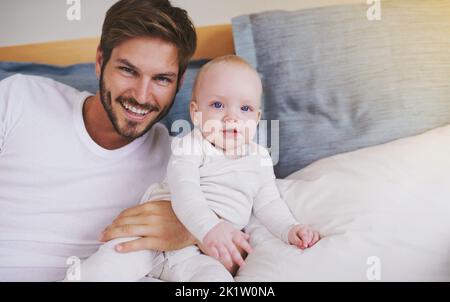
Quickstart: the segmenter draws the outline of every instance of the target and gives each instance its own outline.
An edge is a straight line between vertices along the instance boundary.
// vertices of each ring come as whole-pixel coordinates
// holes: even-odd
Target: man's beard
[[[110,119],[116,132],[125,138],[133,140],[142,136],[150,130],[153,126],[155,124],[165,117],[174,103],[173,99],[170,105],[162,108],[162,109],[157,106],[151,104],[147,104],[144,106],[140,104],[132,97],[124,97],[120,96],[115,99],[115,102],[119,103],[120,107],[124,100],[130,104],[134,104],[141,108],[145,108],[145,110],[157,111],[161,112],[141,131],[136,130],[140,123],[132,121],[125,120],[126,126],[121,128],[118,120],[117,113],[113,111],[112,104],[112,99],[111,92],[106,89],[103,77],[103,69],[100,75],[99,87],[100,91],[100,97],[102,104]],[[151,115],[151,112],[147,113]]]

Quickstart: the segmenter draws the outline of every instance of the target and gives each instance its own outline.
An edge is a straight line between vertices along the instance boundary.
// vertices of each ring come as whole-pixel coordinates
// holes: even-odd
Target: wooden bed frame
[[[66,65],[90,62],[94,62],[96,50],[99,42],[99,38],[87,38],[83,39],[33,44],[4,47],[0,47],[0,61],[33,62],[38,63],[60,65]],[[192,59],[209,59],[223,55],[234,53],[234,45],[232,35],[232,27],[229,23],[225,25],[220,25],[201,27],[197,28],[198,41],[196,53]]]

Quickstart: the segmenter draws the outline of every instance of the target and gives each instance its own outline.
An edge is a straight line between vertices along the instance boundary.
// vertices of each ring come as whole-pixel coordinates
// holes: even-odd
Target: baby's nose
[[[226,122],[236,122],[238,119],[238,114],[233,110],[228,110],[225,115],[223,120]]]
[[[223,120],[225,120],[223,121],[229,123],[233,123],[237,122],[237,119],[234,117],[229,116],[225,116]]]

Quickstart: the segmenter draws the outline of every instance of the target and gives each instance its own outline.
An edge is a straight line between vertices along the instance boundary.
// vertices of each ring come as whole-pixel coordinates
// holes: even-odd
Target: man
[[[88,257],[99,247],[99,237],[103,241],[126,236],[139,236],[143,238],[116,247],[121,253],[144,249],[171,250],[182,248],[195,242],[193,238],[175,217],[168,202],[162,201],[136,206],[148,185],[163,180],[170,150],[170,139],[166,129],[157,122],[166,115],[181,84],[183,74],[196,46],[196,35],[192,24],[184,10],[174,7],[166,0],[121,0],[111,7],[106,15],[96,58],[96,72],[100,81],[100,90],[93,96],[49,79],[31,76],[15,75],[0,82],[0,281],[50,281],[63,279],[70,256]]]

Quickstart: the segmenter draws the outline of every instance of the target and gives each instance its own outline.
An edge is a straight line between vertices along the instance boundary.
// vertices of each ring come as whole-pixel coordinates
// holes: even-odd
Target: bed
[[[0,47],[0,61],[24,62],[28,62],[57,65],[68,65],[91,62],[95,62],[95,52],[99,42],[99,38],[86,38],[74,40],[63,41],[4,47]],[[198,40],[198,48],[192,60],[205,59],[209,59],[223,55],[234,53],[234,47],[232,33],[232,28],[230,24],[224,24],[197,28]]]
[[[242,16],[233,19],[233,24],[199,28],[199,47],[188,69],[185,84],[177,97],[175,105],[164,122],[174,135],[177,129],[170,129],[175,120],[186,119],[190,91],[196,72],[207,60],[222,55],[236,53],[249,61],[260,72],[264,86],[263,119],[267,121],[263,138],[271,152],[280,192],[296,218],[303,223],[311,224],[321,232],[323,239],[312,248],[303,251],[286,245],[272,235],[253,217],[248,227],[254,251],[247,259],[247,266],[239,270],[235,280],[242,281],[450,281],[450,156],[450,53],[450,4],[446,1],[393,0],[383,2],[383,15],[380,21],[368,21],[366,17],[367,5],[357,4],[308,9],[292,12],[275,11]],[[0,48],[1,63],[0,78],[14,71],[28,70],[54,77],[80,89],[95,90],[97,84],[93,75],[92,65],[98,38]]]

